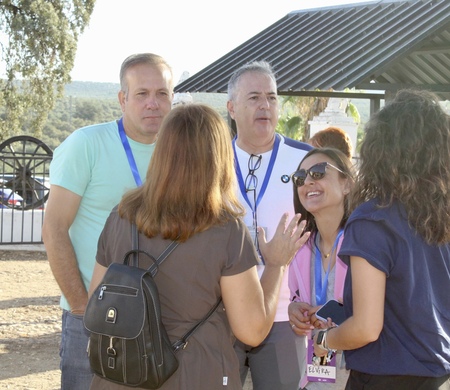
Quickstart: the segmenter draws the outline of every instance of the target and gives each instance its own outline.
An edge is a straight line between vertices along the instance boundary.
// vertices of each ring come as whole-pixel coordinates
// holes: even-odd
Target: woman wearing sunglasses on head
[[[338,370],[337,374],[320,380],[328,379],[328,383],[318,383],[319,378],[307,374],[308,365],[314,365],[312,354],[312,334],[315,328],[321,329],[327,326],[326,322],[319,320],[314,313],[331,298],[342,302],[344,279],[348,268],[337,255],[343,236],[343,229],[349,215],[348,196],[353,184],[352,165],[348,157],[338,150],[329,148],[311,150],[301,161],[297,170],[291,176],[294,187],[294,211],[301,214],[311,235],[308,241],[297,253],[289,268],[289,284],[292,302],[289,307],[289,319],[293,330],[296,334],[305,338],[304,349],[298,352],[302,357],[303,367],[301,367],[302,376],[300,387],[311,389],[332,388],[343,389],[348,375],[345,370]],[[340,368],[342,352],[329,364]],[[308,343],[310,352],[308,357]],[[318,362],[322,365],[327,362]]]
[[[450,117],[442,108],[437,97],[428,92],[404,90],[397,93],[394,99],[371,118],[365,129],[365,137],[360,151],[361,162],[351,204],[356,206],[345,227],[345,236],[339,255],[349,266],[344,292],[345,309],[348,318],[339,326],[319,335],[315,348],[316,355],[326,355],[329,349],[343,349],[350,374],[346,389],[450,390],[450,168]]]

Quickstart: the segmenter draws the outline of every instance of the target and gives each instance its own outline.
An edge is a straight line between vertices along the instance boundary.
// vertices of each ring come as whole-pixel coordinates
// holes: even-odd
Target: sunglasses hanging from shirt
[[[278,151],[281,137],[276,134],[273,148],[271,152],[267,167],[265,170],[265,174],[259,176],[264,178],[260,184],[255,173],[262,165],[262,155],[250,155],[248,162],[248,173],[244,180],[237,156],[236,149],[236,136],[233,140],[232,143],[235,159],[235,169],[240,190],[243,198],[250,208],[252,215],[252,226],[246,226],[248,227],[256,248],[260,257],[261,263],[264,264],[264,260],[259,251],[259,247],[257,233],[258,223],[257,219],[258,211],[258,206],[264,195],[269,182]],[[267,229],[263,226],[266,232],[268,234]],[[253,195],[250,199],[249,195]]]
[[[252,229],[250,230],[254,243],[256,249],[259,254],[259,245],[257,231],[258,227],[257,216],[257,210],[256,191],[258,184],[258,179],[256,175],[255,176],[255,171],[260,168],[261,165],[262,155],[257,155],[251,154],[248,161],[248,173],[245,180],[245,187],[246,193],[253,192],[253,202],[254,208],[252,209],[253,223]]]

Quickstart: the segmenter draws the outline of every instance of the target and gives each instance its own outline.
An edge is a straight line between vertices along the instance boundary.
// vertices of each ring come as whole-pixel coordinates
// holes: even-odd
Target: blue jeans
[[[60,360],[61,378],[61,390],[85,390],[89,389],[92,380],[93,374],[91,370],[87,352],[87,348],[89,337],[89,332],[85,329],[82,315],[75,315],[66,310],[63,310],[62,317],[62,334],[60,348]]]

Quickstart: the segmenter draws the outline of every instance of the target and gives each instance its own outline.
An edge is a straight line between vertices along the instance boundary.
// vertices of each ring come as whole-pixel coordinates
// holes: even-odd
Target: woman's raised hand
[[[269,242],[266,242],[265,233],[264,229],[258,227],[259,243],[259,247],[266,266],[276,266],[280,267],[289,265],[297,251],[303,246],[310,236],[310,232],[304,232],[306,221],[302,221],[299,225],[298,221],[302,215],[298,214],[295,215],[287,225],[289,213],[285,213],[281,218],[274,236]]]

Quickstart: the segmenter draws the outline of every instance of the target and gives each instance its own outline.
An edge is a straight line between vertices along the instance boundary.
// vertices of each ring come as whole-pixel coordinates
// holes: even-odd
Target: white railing
[[[0,208],[0,245],[9,244],[35,244],[42,243],[42,227],[44,215],[44,209],[37,209],[25,210],[6,208]]]

